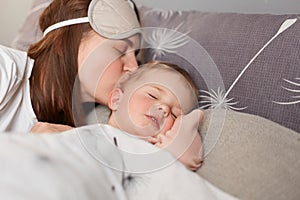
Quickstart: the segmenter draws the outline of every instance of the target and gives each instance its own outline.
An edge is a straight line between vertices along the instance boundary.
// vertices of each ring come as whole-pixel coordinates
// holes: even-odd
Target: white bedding
[[[0,198],[13,200],[18,199],[56,199],[86,199],[134,199],[138,200],[169,199],[175,200],[188,199],[219,199],[223,200],[235,198],[215,187],[195,173],[188,170],[180,163],[174,160],[170,154],[157,148],[150,144],[126,134],[108,125],[92,125],[79,128],[60,134],[43,134],[39,135],[27,134],[0,134]]]

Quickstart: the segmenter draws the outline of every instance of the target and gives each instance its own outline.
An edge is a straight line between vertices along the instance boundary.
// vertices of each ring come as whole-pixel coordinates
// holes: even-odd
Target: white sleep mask
[[[108,38],[117,39],[123,39],[131,36],[135,34],[140,32],[140,25],[137,18],[134,8],[133,2],[129,0],[92,0],[89,6],[88,11],[88,16],[84,17],[67,20],[54,24],[48,27],[44,32],[44,36],[50,32],[56,29],[67,26],[76,24],[85,23],[90,23],[91,27],[100,35]]]

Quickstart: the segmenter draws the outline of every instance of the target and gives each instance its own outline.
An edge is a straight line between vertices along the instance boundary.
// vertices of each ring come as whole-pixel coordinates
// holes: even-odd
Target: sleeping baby
[[[125,75],[114,90],[110,94],[108,105],[111,110],[111,113],[108,124],[119,129],[152,143],[159,147],[164,148],[181,161],[185,166],[194,171],[200,167],[202,159],[201,147],[202,145],[199,133],[197,132],[199,123],[203,114],[201,110],[195,110],[191,117],[185,116],[183,121],[182,117],[190,112],[197,106],[198,100],[198,91],[196,85],[186,71],[173,64],[154,61],[146,64],[134,72]]]

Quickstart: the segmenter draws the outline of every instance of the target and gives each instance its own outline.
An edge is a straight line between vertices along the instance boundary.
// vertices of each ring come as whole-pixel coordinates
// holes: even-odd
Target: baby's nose
[[[170,112],[170,107],[165,104],[160,104],[158,108],[158,109],[163,116],[164,117],[168,117],[168,116]]]

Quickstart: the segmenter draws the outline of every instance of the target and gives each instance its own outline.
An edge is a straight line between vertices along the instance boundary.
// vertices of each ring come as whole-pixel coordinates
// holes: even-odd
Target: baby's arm
[[[161,134],[157,136],[157,140],[155,145],[161,148],[165,148],[168,151],[174,156],[188,168],[193,171],[195,171],[200,168],[203,159],[202,156],[202,141],[198,129],[199,124],[203,117],[203,111],[196,109],[188,114],[177,118],[171,130],[167,131],[166,134]]]

